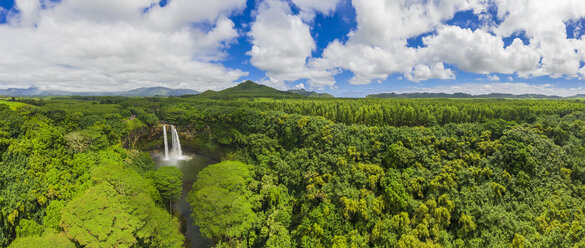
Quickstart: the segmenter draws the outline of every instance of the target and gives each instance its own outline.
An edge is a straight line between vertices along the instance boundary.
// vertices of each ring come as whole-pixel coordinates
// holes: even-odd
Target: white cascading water
[[[171,148],[169,152],[169,148],[166,129],[166,125],[163,125],[163,134],[164,140],[165,156],[163,160],[170,161],[169,164],[173,165],[177,165],[177,160],[188,160],[191,158],[188,156],[184,156],[182,152],[179,136],[175,126],[170,125],[171,139]]]
[[[166,125],[163,125],[163,129],[164,143],[164,147],[165,151],[164,149],[165,155],[164,160],[169,160],[169,154],[167,138]]]
[[[172,143],[172,148],[171,155],[175,157],[174,158],[179,160],[183,159],[182,151],[178,133],[177,132],[175,126],[171,125]]]

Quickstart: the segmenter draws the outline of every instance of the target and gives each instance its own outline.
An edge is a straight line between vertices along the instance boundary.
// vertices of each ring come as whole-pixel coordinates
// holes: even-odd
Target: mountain
[[[196,97],[205,98],[220,99],[239,98],[262,97],[271,98],[300,98],[305,97],[296,93],[281,91],[264,85],[258,84],[252,81],[248,80],[233,87],[229,88],[219,91],[215,91],[209,90],[202,93]]]
[[[327,93],[320,93],[313,91],[307,91],[303,89],[292,89],[287,91],[293,93],[298,94],[309,97],[327,97],[331,98],[335,96],[332,95]]]
[[[48,90],[50,91],[42,91],[34,86],[26,89],[18,89],[14,88],[8,89],[0,89],[0,96],[14,96],[18,97],[35,96],[131,96],[142,97],[165,96],[195,95],[200,93],[198,91],[187,89],[174,89],[163,87],[144,87],[126,91],[110,92],[82,92],[60,91]]]
[[[17,96],[21,97],[26,96],[35,96],[39,95],[42,91],[38,88],[33,86],[34,87],[26,88],[16,88],[0,89],[0,96]]]
[[[148,88],[144,87],[145,88],[140,88],[120,93],[121,96],[169,96],[192,95],[196,95],[200,93],[200,92],[194,90],[186,89],[172,89],[164,87],[152,87]]]
[[[404,93],[398,94],[394,93],[390,93],[372,94],[365,97],[368,98],[501,98],[530,99],[562,99],[563,97],[553,95],[531,94],[523,94],[519,95],[499,93],[494,93],[478,95],[473,95],[465,93],[455,93],[451,94],[445,93],[429,93],[425,92],[423,93]],[[574,96],[570,98],[575,98]]]

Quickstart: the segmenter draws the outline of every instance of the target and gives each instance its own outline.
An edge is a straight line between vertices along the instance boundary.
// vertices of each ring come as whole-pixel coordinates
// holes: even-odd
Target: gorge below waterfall
[[[197,154],[186,148],[184,152],[181,144],[179,134],[176,127],[172,125],[168,125],[171,128],[167,128],[167,125],[162,126],[163,131],[164,151],[158,150],[151,151],[152,158],[157,167],[164,166],[174,166],[180,169],[183,173],[182,184],[183,182],[181,199],[174,205],[174,211],[180,214],[183,227],[183,232],[187,240],[188,247],[196,248],[213,247],[213,242],[204,238],[201,234],[198,227],[194,224],[191,215],[191,208],[188,202],[186,201],[187,195],[196,179],[198,173],[208,165],[216,162],[203,154]],[[167,129],[170,129],[170,136],[167,136]],[[167,138],[170,137],[170,142]]]

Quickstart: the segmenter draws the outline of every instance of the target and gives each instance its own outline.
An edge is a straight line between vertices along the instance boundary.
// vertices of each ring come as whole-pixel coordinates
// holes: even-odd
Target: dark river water
[[[151,155],[157,167],[162,166],[177,166],[183,173],[183,190],[181,199],[174,205],[174,210],[180,213],[185,221],[185,231],[184,233],[187,240],[187,247],[198,248],[205,248],[213,246],[213,241],[204,238],[201,234],[198,227],[194,224],[190,215],[191,213],[191,208],[189,204],[186,200],[188,192],[190,191],[199,171],[200,171],[208,165],[215,163],[214,161],[204,156],[194,154],[184,153],[184,155],[189,156],[191,159],[177,161],[177,165],[171,165],[169,161],[163,160],[161,155],[153,152]]]

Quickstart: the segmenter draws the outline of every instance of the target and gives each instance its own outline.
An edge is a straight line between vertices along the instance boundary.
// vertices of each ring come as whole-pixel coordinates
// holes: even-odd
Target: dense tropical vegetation
[[[0,246],[29,247],[44,244],[53,247],[181,247],[184,241],[176,215],[170,207],[180,196],[180,172],[171,167],[156,168],[147,151],[159,147],[161,142],[147,139],[160,122],[174,123],[181,132],[182,142],[193,150],[220,158],[222,162],[205,168],[198,176],[187,198],[193,209],[192,216],[201,233],[221,247],[585,247],[585,103],[579,100],[409,99],[345,99],[269,96],[267,89],[260,98],[249,89],[236,97],[228,92],[215,92],[208,95],[164,98],[76,97],[45,99],[16,99],[7,105],[0,102],[0,209]]]
[[[178,222],[168,211],[167,195],[176,186],[159,183],[158,177],[179,177],[180,184],[180,175],[170,174],[160,169],[156,169],[148,153],[141,152],[135,149],[124,149],[123,141],[141,130],[145,124],[139,119],[127,120],[132,111],[110,104],[96,104],[71,100],[28,101],[43,106],[19,105],[13,110],[5,104],[0,104],[0,149],[0,210],[2,214],[0,225],[0,246],[4,247],[11,243],[13,247],[75,247],[75,244],[90,247],[173,247],[182,246],[184,238],[178,228]]]

